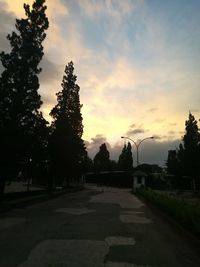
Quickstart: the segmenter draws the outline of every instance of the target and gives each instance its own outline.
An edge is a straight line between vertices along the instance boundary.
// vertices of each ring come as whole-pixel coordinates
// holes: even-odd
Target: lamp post
[[[154,139],[154,137],[153,136],[142,139],[139,143],[137,143],[133,140],[131,138],[123,136],[120,137],[126,139],[127,139],[133,142],[136,148],[137,162],[137,167],[139,164],[139,148],[142,142],[148,139]]]

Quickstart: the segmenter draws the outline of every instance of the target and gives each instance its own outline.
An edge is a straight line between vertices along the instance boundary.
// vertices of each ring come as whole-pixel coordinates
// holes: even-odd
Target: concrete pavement
[[[13,210],[4,215],[0,220],[0,266],[5,267],[11,267],[15,266],[22,267],[104,267],[152,267],[150,266],[159,267],[196,267],[200,266],[200,257],[197,250],[193,248],[189,242],[174,228],[166,223],[157,215],[152,212],[147,206],[134,196],[127,190],[89,186],[86,190],[61,196],[59,198],[51,200],[22,209]]]

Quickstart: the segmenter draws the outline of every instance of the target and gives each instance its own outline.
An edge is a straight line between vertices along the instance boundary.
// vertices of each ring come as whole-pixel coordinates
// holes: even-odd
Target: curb
[[[67,190],[63,191],[48,193],[50,192],[44,191],[42,194],[34,196],[29,196],[17,199],[11,200],[3,200],[0,204],[0,214],[3,213],[7,212],[15,208],[22,208],[33,205],[39,203],[43,202],[56,198],[65,194],[71,193],[83,190],[85,188],[81,187],[77,187],[79,188],[71,188]]]

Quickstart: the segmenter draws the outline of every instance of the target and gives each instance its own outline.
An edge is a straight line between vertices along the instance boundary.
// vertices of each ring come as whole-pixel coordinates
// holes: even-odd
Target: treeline
[[[93,160],[94,161],[90,160],[89,170],[94,172],[111,171],[118,171],[116,170],[125,171],[133,171],[133,165],[132,148],[130,142],[128,142],[128,145],[124,144],[124,146],[120,155],[118,161],[112,160],[110,158],[110,154],[105,143],[104,142],[101,146],[100,144],[99,150],[95,156]]]
[[[124,145],[117,161],[111,160],[110,158],[110,154],[105,143],[99,146],[99,150],[94,157],[93,162],[90,158],[88,166],[88,171],[85,176],[86,182],[100,184],[108,186],[127,187],[132,187],[133,183],[133,174],[139,172],[145,174],[146,178],[146,186],[150,188],[157,189],[168,189],[168,182],[165,178],[165,174],[163,168],[156,164],[141,164],[133,168],[133,161],[132,150],[130,142]]]
[[[168,176],[169,179],[173,188],[181,189],[185,189],[200,190],[200,131],[198,127],[198,124],[194,116],[189,112],[189,116],[185,123],[185,133],[182,139],[182,142],[177,149],[168,151],[168,156],[166,166],[167,164],[167,172],[172,176]]]
[[[95,156],[92,162],[91,158],[89,161],[88,168],[89,171],[94,173],[109,172],[111,173],[117,171],[131,173],[131,174],[138,170],[139,170],[145,173],[149,178],[147,182],[147,186],[158,186],[158,183],[155,184],[154,177],[153,179],[152,174],[163,174],[164,177],[164,169],[158,165],[156,164],[140,164],[134,168],[133,165],[132,147],[130,142],[126,143],[128,144],[125,143],[119,156],[117,161],[113,160],[110,159],[110,154],[107,147],[105,143],[104,142],[101,146],[100,144],[99,150]]]
[[[24,3],[24,8],[26,17],[23,19],[17,19],[15,24],[16,30],[7,36],[11,48],[9,53],[0,52],[0,59],[4,69],[0,78],[0,183],[0,193],[3,194],[6,181],[12,179],[19,174],[27,177],[29,183],[31,177],[37,183],[47,185],[51,190],[54,184],[69,184],[71,178],[76,179],[84,172],[88,161],[88,157],[84,143],[82,139],[83,129],[81,110],[81,106],[79,98],[79,86],[77,85],[73,62],[68,63],[65,69],[60,91],[57,94],[57,103],[50,113],[53,120],[50,126],[40,110],[42,103],[41,97],[38,92],[39,86],[39,80],[38,75],[42,71],[39,65],[44,54],[42,44],[46,36],[46,31],[49,27],[49,23],[46,14],[45,0],[35,0],[32,7]]]

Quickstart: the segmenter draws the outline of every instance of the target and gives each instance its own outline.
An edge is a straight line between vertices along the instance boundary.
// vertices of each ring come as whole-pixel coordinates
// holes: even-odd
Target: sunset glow
[[[118,152],[124,142],[119,136],[125,135],[137,140],[149,136],[156,136],[152,144],[146,144],[152,151],[156,147],[163,147],[163,153],[160,149],[156,156],[156,152],[151,156],[144,157],[144,161],[154,162],[160,159],[158,163],[162,164],[166,157],[167,150],[182,137],[189,109],[198,120],[200,116],[200,88],[199,72],[200,66],[200,18],[199,14],[200,6],[200,1],[194,0],[189,1],[181,0],[168,1],[154,0],[101,0],[97,1],[87,0],[46,0],[47,10],[50,25],[44,45],[44,56],[41,66],[43,70],[40,76],[40,93],[44,102],[42,109],[46,119],[50,120],[49,113],[56,102],[55,93],[61,90],[61,83],[65,65],[72,60],[75,66],[75,72],[80,89],[80,98],[83,105],[82,111],[84,128],[83,138],[92,152],[98,149],[99,136],[106,142],[110,144],[114,151]],[[0,50],[9,51],[9,44],[6,40],[6,35],[14,29],[15,18],[20,18],[24,16],[23,3],[33,4],[32,0],[0,0],[2,4],[1,12],[4,16],[0,33]]]

